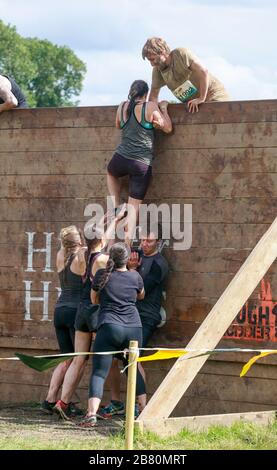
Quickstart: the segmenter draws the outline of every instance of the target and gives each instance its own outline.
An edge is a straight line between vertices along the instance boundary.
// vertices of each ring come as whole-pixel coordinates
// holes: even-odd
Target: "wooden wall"
[[[277,215],[277,101],[254,101],[207,104],[202,106],[198,114],[189,115],[182,105],[171,105],[169,109],[174,125],[173,135],[158,135],[156,143],[156,157],[153,168],[154,178],[147,197],[147,202],[192,204],[193,224],[192,247],[186,251],[165,250],[171,269],[167,292],[166,308],[168,315],[167,325],[158,330],[151,344],[163,346],[185,346],[259,239]],[[120,138],[120,132],[114,128],[115,107],[110,107],[17,110],[4,113],[0,115],[0,264],[0,357],[13,355],[14,351],[24,351],[30,354],[54,352],[57,348],[52,319],[57,294],[58,278],[53,268],[58,244],[57,236],[61,227],[74,223],[82,225],[87,219],[83,214],[87,203],[103,202],[107,192],[105,178],[106,166]],[[222,355],[209,360],[176,409],[174,415],[188,415],[273,409],[277,406],[276,383],[277,375],[276,358],[268,357],[253,367],[246,378],[240,380],[239,372],[243,362],[250,357],[242,354]],[[221,344],[225,347],[277,347],[277,272],[275,263],[227,332]],[[49,381],[50,373],[38,373],[14,361],[0,361],[0,401],[43,400]],[[171,365],[170,361],[148,364],[148,391],[152,394]],[[33,256],[33,271],[28,263],[28,241],[33,237],[35,249],[45,248],[47,236],[51,255],[51,265],[47,267],[45,252],[35,252]],[[31,301],[29,313],[26,301],[26,288],[31,288],[31,297],[43,297],[43,287],[48,289],[48,308],[43,309],[43,301]],[[87,373],[78,392],[84,402],[87,395]]]

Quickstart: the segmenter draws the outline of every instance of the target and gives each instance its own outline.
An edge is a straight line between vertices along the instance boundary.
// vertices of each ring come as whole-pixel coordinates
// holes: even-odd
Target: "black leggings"
[[[73,308],[65,306],[56,306],[54,314],[54,324],[57,338],[59,346],[61,353],[69,353],[74,352],[74,344],[75,330],[74,326],[77,308]]]
[[[93,352],[116,351],[128,348],[130,340],[138,340],[138,347],[141,347],[142,341],[142,327],[127,327],[122,325],[110,324],[102,324],[97,333],[93,348]],[[102,400],[105,379],[107,378],[112,364],[113,355],[93,355],[93,368],[89,388],[89,398],[96,397]],[[146,393],[144,380],[137,367],[137,374],[136,395],[141,395]],[[127,359],[122,359],[124,366],[128,363]]]

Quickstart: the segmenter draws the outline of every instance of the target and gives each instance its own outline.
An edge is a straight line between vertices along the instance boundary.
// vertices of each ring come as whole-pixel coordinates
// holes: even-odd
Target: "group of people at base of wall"
[[[114,197],[115,207],[104,232],[94,225],[88,225],[83,233],[74,225],[62,229],[60,233],[61,247],[57,254],[56,265],[61,287],[61,292],[54,313],[54,324],[61,353],[89,352],[93,342],[93,353],[122,351],[128,347],[130,340],[137,340],[140,348],[145,348],[154,332],[161,323],[161,308],[168,268],[167,262],[160,252],[161,238],[161,226],[154,230],[151,226],[143,228],[140,234],[140,250],[132,251],[132,242],[140,205],[144,200],[152,175],[153,144],[156,129],[169,134],[172,130],[172,123],[167,110],[168,102],[164,101],[158,102],[160,88],[166,85],[179,100],[187,104],[187,112],[197,112],[200,104],[209,101],[229,101],[229,96],[221,83],[213,76],[188,49],[182,48],[171,50],[163,39],[154,37],[147,40],[142,51],[143,59],[147,58],[153,67],[150,95],[147,82],[138,79],[131,84],[127,100],[119,105],[116,116],[116,127],[121,130],[121,141],[107,167],[107,183],[109,194]],[[60,363],[53,372],[47,396],[42,405],[42,410],[47,413],[56,413],[64,419],[69,420],[79,417],[76,423],[83,427],[94,427],[99,417],[106,419],[116,414],[125,414],[125,408],[120,396],[120,380],[118,360],[128,363],[125,354],[93,354],[87,411],[85,415],[71,400],[81,379],[89,356],[83,354]],[[0,75],[0,112],[16,107],[21,108],[27,106],[24,96],[14,80],[8,76]],[[137,370],[136,403],[134,414],[138,415],[146,405],[145,374],[140,362]],[[121,206],[120,178],[129,175],[129,194],[127,215],[125,205]],[[111,385],[111,400],[108,405],[100,407],[106,378],[109,374]],[[125,224],[125,242],[114,243],[112,236],[118,224]]]

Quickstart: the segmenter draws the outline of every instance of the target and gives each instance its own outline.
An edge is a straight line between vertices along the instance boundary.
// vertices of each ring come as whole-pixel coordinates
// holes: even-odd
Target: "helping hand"
[[[188,102],[188,111],[192,113],[197,112],[198,112],[198,105],[204,102],[204,100],[200,98],[196,98],[191,100]]]
[[[137,269],[140,265],[142,260],[138,258],[140,257],[139,256],[138,252],[134,251],[132,251],[128,261],[127,266],[129,270],[133,269]]]
[[[167,110],[169,102],[168,104],[168,101],[164,100],[160,102],[159,101],[158,105],[161,111],[163,112]]]

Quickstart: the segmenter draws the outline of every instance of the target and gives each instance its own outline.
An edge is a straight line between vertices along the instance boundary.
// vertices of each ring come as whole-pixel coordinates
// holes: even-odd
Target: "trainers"
[[[53,411],[59,415],[63,420],[70,420],[72,416],[71,416],[70,412],[70,408],[69,404],[65,403],[61,400],[58,400],[56,404],[53,409]]]
[[[43,413],[48,414],[53,414],[55,405],[56,405],[56,402],[50,402],[46,400],[44,400],[41,404],[40,408]]]
[[[115,415],[124,415],[125,411],[124,403],[120,401],[111,400],[111,401],[107,406],[100,408],[99,413],[99,414],[105,418],[109,418]]]
[[[140,413],[139,406],[138,404],[135,404],[134,416],[136,420],[137,419]]]
[[[82,420],[77,423],[77,426],[84,428],[88,428],[95,427],[97,424],[97,416],[95,415],[91,415],[93,416],[87,416],[82,419]]]
[[[69,410],[68,412],[71,417],[82,416],[84,415],[84,413],[82,409],[78,408],[74,402],[70,402],[69,405]]]

